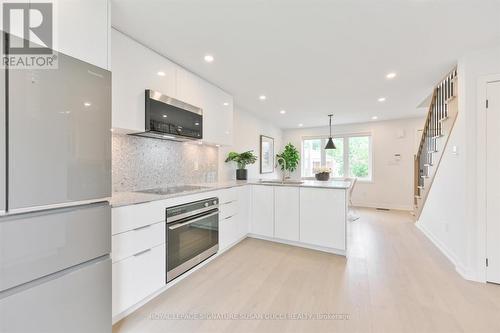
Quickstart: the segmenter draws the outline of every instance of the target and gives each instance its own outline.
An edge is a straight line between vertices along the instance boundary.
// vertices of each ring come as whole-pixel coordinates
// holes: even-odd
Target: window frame
[[[358,132],[360,133],[337,134],[333,135],[332,138],[343,138],[343,155],[344,177],[331,177],[331,179],[336,180],[342,180],[346,178],[350,178],[349,151],[349,138],[354,137],[369,137],[369,178],[358,178],[357,182],[370,183],[374,183],[374,166],[373,159],[374,161],[373,142],[373,137],[371,132]],[[330,136],[326,135],[319,135],[315,136],[301,136],[301,179],[308,180],[313,180],[316,178],[314,176],[308,177],[303,177],[303,168],[304,144],[304,140],[314,140],[321,139],[323,143],[322,146],[326,145],[326,142]],[[321,165],[326,165],[326,153],[324,153],[324,149],[322,147],[321,154]]]

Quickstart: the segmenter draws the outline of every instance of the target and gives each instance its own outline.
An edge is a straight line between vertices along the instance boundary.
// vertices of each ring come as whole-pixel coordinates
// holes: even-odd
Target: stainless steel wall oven
[[[217,252],[218,248],[218,219],[219,211],[218,206],[219,200],[215,197],[171,207],[166,209],[166,228],[167,250],[166,260],[167,274],[167,283],[208,258]]]

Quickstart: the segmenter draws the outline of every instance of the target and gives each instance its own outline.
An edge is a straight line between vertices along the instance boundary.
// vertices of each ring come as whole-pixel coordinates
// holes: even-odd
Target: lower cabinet
[[[219,219],[219,251],[222,251],[226,249],[240,238],[238,228],[239,227],[238,222],[238,214],[225,217]]]
[[[342,250],[346,250],[346,191],[314,188],[305,188],[303,186],[300,190],[300,242],[310,244]]]
[[[299,187],[293,187],[277,186],[274,188],[275,212],[274,237],[285,240],[295,241],[299,241],[299,212],[300,198]]]
[[[252,185],[252,206],[251,233],[257,235],[269,237],[274,237],[274,186],[260,185]]]
[[[132,306],[163,287],[166,283],[166,254],[165,243],[152,248],[144,250],[118,262],[115,262],[112,266],[112,311],[113,317]]]

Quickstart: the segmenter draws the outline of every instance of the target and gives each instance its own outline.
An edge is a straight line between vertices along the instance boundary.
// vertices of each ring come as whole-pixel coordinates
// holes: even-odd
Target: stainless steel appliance
[[[134,135],[150,137],[161,139],[174,140],[180,141],[185,140],[194,140],[203,138],[203,114],[202,109],[152,90],[145,90],[145,132],[141,133],[135,133]]]
[[[111,210],[107,200],[111,193],[111,73],[105,70],[58,52],[58,69],[2,69],[0,80],[0,320],[0,332],[111,332],[111,263],[109,256],[111,245]],[[4,33],[4,43],[8,43],[10,37]]]
[[[215,197],[203,200],[167,208],[166,211],[167,266],[167,283],[208,258],[217,252],[218,248],[218,198]]]

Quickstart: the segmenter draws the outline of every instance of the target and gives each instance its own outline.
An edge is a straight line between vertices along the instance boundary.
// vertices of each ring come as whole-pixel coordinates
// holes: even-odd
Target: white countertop
[[[183,196],[212,191],[240,186],[249,185],[278,186],[304,187],[346,190],[350,186],[350,181],[343,181],[335,180],[327,181],[305,180],[301,183],[263,183],[259,180],[252,180],[244,181],[234,180],[232,181],[218,182],[214,183],[190,184],[191,185],[204,186],[204,188],[165,195],[148,193],[134,192],[114,192],[109,200],[112,207],[117,207],[143,203],[159,200],[163,200]]]

